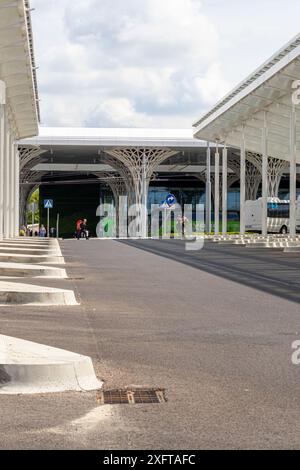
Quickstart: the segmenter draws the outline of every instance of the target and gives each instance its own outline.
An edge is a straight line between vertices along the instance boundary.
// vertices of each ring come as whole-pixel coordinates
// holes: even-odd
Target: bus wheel
[[[280,234],[287,234],[287,227],[286,226],[282,226],[280,230]]]

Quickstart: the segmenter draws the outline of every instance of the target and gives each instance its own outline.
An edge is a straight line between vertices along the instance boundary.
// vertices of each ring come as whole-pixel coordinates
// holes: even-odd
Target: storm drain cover
[[[167,401],[165,395],[165,389],[129,389],[131,390],[123,389],[114,389],[116,390],[97,391],[97,400],[99,404],[146,404],[163,403]]]

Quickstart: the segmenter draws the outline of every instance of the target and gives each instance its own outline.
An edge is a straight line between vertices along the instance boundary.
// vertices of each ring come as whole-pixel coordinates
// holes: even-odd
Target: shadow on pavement
[[[198,251],[185,251],[185,241],[181,240],[123,240],[119,243],[124,243],[134,247],[187,265],[206,272],[268,293],[300,304],[300,254],[294,253],[284,253],[278,250],[266,249],[257,249],[234,246],[222,246],[211,242],[207,242],[202,250]]]

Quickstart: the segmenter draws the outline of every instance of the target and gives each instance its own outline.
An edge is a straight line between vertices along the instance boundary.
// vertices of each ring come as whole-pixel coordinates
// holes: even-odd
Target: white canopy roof
[[[14,134],[18,138],[22,138],[36,135],[38,131],[38,113],[37,90],[31,28],[29,5],[28,0],[0,0],[0,80],[4,81],[6,85],[7,98],[6,100],[10,117],[13,127]]]
[[[34,171],[59,172],[92,172],[111,171],[115,171],[110,165],[101,163],[93,164],[64,163],[63,163],[39,163],[31,169]],[[162,164],[158,166],[156,171],[163,173],[198,173],[205,172],[206,166],[200,164],[198,165],[192,165],[188,164],[184,165],[180,164],[175,164]],[[211,168],[212,172],[214,171],[213,165]],[[231,173],[232,172],[229,168],[228,172]]]
[[[156,129],[128,128],[55,128],[40,127],[38,137],[23,140],[19,143],[23,145],[49,146],[53,145],[60,146],[88,146],[111,147],[204,147],[207,143],[194,139],[192,129]]]
[[[262,133],[265,111],[267,112],[268,140],[268,155],[289,161],[290,147],[289,143],[290,131],[290,115],[292,108],[292,93],[296,91],[293,85],[296,80],[300,80],[300,34],[299,34],[231,92],[212,109],[194,124],[194,134],[196,138],[212,141],[226,141],[227,145],[239,148],[241,140],[241,130],[243,125],[245,126],[246,150],[262,153]],[[297,161],[300,162],[300,127],[298,124],[297,133]],[[298,121],[300,118],[300,105],[296,109]],[[300,88],[300,81],[297,86]]]

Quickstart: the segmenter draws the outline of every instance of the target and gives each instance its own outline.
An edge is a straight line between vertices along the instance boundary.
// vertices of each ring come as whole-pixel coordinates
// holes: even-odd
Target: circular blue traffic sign
[[[174,195],[170,193],[170,194],[167,195],[166,199],[166,203],[170,206],[171,206],[176,203],[176,199]]]

